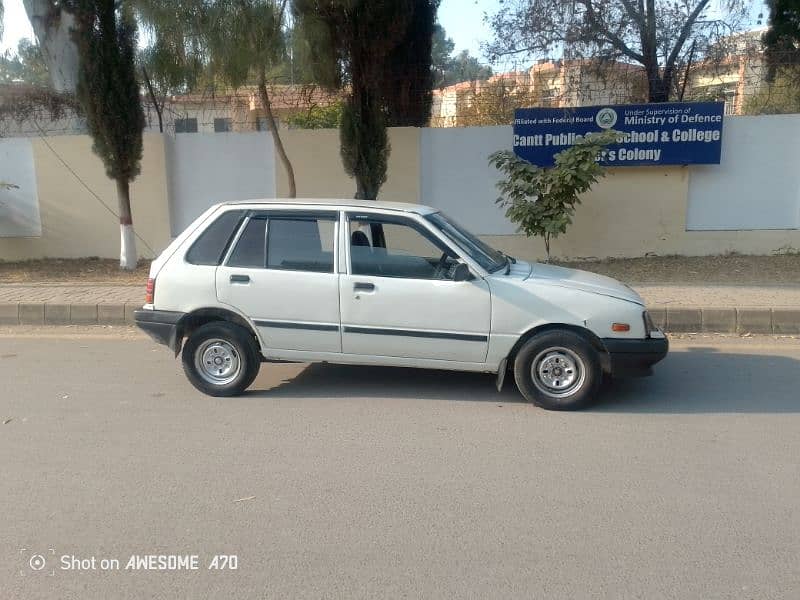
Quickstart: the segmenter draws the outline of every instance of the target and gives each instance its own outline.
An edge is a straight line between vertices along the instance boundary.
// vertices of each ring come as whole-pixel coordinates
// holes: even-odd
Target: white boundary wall
[[[33,149],[30,140],[18,138],[16,139],[0,139],[0,181],[15,186],[8,189],[0,189],[0,237],[39,237],[42,233]]]
[[[474,232],[483,235],[507,235],[516,233],[516,227],[505,218],[503,210],[494,203],[499,194],[495,184],[499,181],[498,171],[488,163],[488,156],[494,152],[511,146],[512,130],[510,126],[471,128],[431,128],[422,130],[420,145],[421,197],[420,202],[440,209]]]
[[[722,161],[720,165],[696,166],[690,169],[687,218],[687,230],[749,230],[796,229],[800,227],[800,115],[776,115],[768,116],[726,118],[723,130]]]
[[[725,118],[722,165],[615,168],[585,196],[567,233],[553,242],[554,257],[634,257],[649,254],[713,255],[726,253],[763,254],[800,251],[800,115]],[[92,150],[89,136],[75,136],[0,140],[0,179],[20,185],[21,190],[0,194],[0,260],[19,260],[45,257],[118,256],[119,230],[113,215],[101,207],[95,194],[112,207],[116,206],[115,187]],[[263,132],[243,133],[181,134],[174,137],[146,134],[142,173],[132,185],[134,226],[156,253],[208,206],[221,201],[271,197],[286,191],[285,174],[277,163],[270,134]],[[498,174],[488,164],[489,153],[511,146],[511,126],[449,129],[393,129],[388,179],[381,193],[381,199],[424,203],[440,208],[503,250],[522,258],[541,258],[544,254],[542,241],[521,236],[496,205]],[[285,130],[285,141],[298,177],[298,189],[302,197],[350,197],[356,186],[342,168],[336,130]],[[2,202],[14,208],[16,216],[2,209]]]
[[[666,174],[681,170],[688,171],[688,197],[675,199],[677,204],[685,205],[685,231],[738,231],[800,228],[800,115],[725,118],[721,164],[683,167],[627,167],[613,169],[615,177],[625,179],[628,173],[633,186],[626,192],[645,205],[651,200],[650,190],[641,185],[641,172],[652,173],[649,184],[654,187],[662,185],[657,170]],[[498,195],[496,185],[498,178],[496,170],[488,166],[488,156],[497,149],[510,148],[512,127],[483,127],[478,128],[424,129],[421,138],[421,202],[441,209],[463,223],[468,228],[483,235],[510,235],[516,231],[493,202]],[[584,204],[593,201],[591,191],[584,199]],[[606,183],[601,181],[596,188],[601,188]]]
[[[169,192],[172,236],[176,236],[198,216],[210,206],[220,202],[274,197],[276,193],[274,147],[271,135],[266,132],[243,133],[179,134],[165,137],[166,164]]]

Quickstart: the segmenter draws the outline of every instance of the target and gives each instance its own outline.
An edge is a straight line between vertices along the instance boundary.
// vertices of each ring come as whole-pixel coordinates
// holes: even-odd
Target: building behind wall
[[[487,80],[463,82],[435,90],[431,121],[431,127],[449,127],[510,124],[514,107],[551,107],[564,108],[605,104],[643,103],[647,101],[647,79],[642,65],[618,61],[542,59],[527,70],[498,74]],[[764,29],[728,36],[710,49],[705,59],[690,62],[678,75],[672,97],[677,100],[724,101],[726,114],[735,115],[759,112],[759,107],[747,101],[756,98],[768,88],[766,62],[761,38],[764,33]],[[485,117],[476,122],[476,111]]]
[[[172,96],[165,99],[162,114],[164,132],[177,134],[192,133],[214,133],[264,131],[268,129],[264,110],[256,87],[248,86],[234,92],[211,92]],[[88,133],[85,120],[68,107],[53,112],[51,100],[43,100],[48,92],[26,83],[0,84],[0,137],[36,137],[46,135],[75,135]],[[306,112],[316,107],[325,108],[340,102],[340,97],[315,85],[276,85],[269,87],[272,110],[279,127],[286,127],[291,115]],[[145,132],[159,132],[158,114],[149,96],[144,95],[142,100],[146,121]],[[10,110],[11,105],[18,107]]]
[[[513,116],[513,109],[534,106],[562,108],[600,104],[617,104],[641,102],[646,99],[646,81],[642,67],[618,61],[576,60],[545,60],[539,61],[528,70],[498,74],[484,81],[474,81],[458,83],[435,91],[431,121],[431,127],[448,127],[509,124]]]
[[[173,129],[175,133],[212,133],[262,131],[268,130],[265,113],[256,86],[247,86],[233,93],[220,94],[212,93],[174,96],[167,99],[164,110],[167,124],[166,130]],[[340,97],[316,85],[277,85],[269,87],[272,111],[279,127],[286,127],[290,116],[294,114],[305,112],[317,107],[324,108],[340,102]],[[152,131],[154,113],[149,120]]]
[[[727,37],[720,42],[720,47],[712,50],[712,57],[689,66],[685,99],[692,100],[725,101],[725,114],[740,115],[748,112],[747,99],[756,97],[767,85],[767,67],[761,38],[765,30],[759,29]],[[721,58],[713,58],[714,53],[721,55]]]

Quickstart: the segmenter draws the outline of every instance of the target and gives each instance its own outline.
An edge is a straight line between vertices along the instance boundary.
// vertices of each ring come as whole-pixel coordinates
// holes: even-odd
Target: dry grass
[[[632,284],[732,284],[755,285],[800,285],[800,255],[756,256],[726,255],[724,256],[696,257],[673,256],[555,263],[570,267],[582,269],[613,277]],[[49,259],[19,262],[0,262],[0,283],[67,283],[84,282],[126,285],[144,285],[149,271],[149,261],[141,261],[135,271],[121,271],[117,260],[90,258],[86,259]]]
[[[704,284],[753,285],[800,285],[800,255],[753,256],[737,255],[694,257],[672,256],[557,263],[564,266],[581,269],[609,276],[631,284],[689,284],[700,285]]]
[[[0,283],[71,283],[80,282],[105,283],[123,285],[145,285],[151,261],[140,261],[137,269],[133,271],[124,271],[119,268],[119,261],[111,259],[87,258],[85,259],[47,259],[18,262],[8,262],[0,261]]]

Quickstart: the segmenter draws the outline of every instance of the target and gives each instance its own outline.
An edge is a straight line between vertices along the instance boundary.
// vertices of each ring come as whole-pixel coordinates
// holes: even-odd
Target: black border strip
[[[488,342],[488,336],[475,334],[450,333],[426,331],[395,329],[375,328],[346,326],[342,329],[347,333],[412,337],[432,339],[448,339],[464,341],[481,342]]]
[[[157,323],[174,325],[180,321],[187,313],[182,312],[142,309],[138,309],[134,311],[134,320],[138,323]]]
[[[254,322],[257,326],[286,329],[321,331],[339,331],[339,325],[317,324],[311,324],[275,321],[254,320]]]

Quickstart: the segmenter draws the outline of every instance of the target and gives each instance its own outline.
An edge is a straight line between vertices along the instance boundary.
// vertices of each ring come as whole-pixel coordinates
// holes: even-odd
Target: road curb
[[[669,332],[678,333],[750,333],[800,335],[800,307],[759,308],[755,307],[702,307],[676,306],[672,307],[654,307],[648,309],[656,325]],[[134,323],[133,312],[141,306],[137,303],[72,304],[19,302],[15,303],[0,303],[0,325],[121,325]]]
[[[84,304],[47,303],[35,302],[20,302],[18,303],[0,303],[0,325],[90,325],[94,324],[111,325],[134,324],[133,312],[142,306],[136,303]]]

